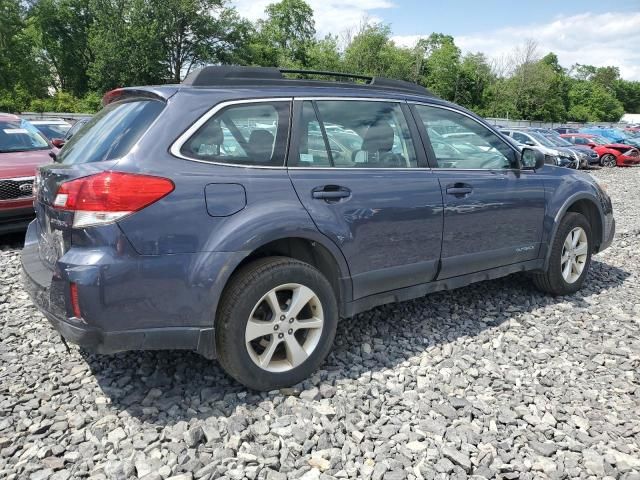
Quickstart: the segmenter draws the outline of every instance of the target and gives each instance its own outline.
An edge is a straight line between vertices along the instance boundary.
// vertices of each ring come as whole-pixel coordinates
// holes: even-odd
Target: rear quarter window
[[[233,104],[222,109],[206,120],[202,126],[182,144],[179,151],[181,156],[190,159],[210,162],[250,166],[283,166],[286,154],[286,149],[289,127],[290,101],[269,101],[264,102]]]
[[[72,137],[58,155],[58,162],[65,164],[75,164],[96,162],[112,160],[120,158],[127,154],[165,107],[165,103],[159,100],[141,99],[133,99],[126,101],[111,103],[99,112],[76,134]]]

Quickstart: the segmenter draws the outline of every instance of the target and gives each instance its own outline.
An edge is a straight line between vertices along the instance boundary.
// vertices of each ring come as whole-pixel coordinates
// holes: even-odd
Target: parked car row
[[[564,139],[577,146],[585,146],[593,150],[598,155],[600,165],[607,167],[640,165],[640,130],[633,127],[624,130],[619,128],[593,127],[578,128],[562,127],[554,129]]]
[[[542,152],[545,156],[547,163],[570,168],[588,168],[590,165],[599,163],[599,158],[590,148],[574,145],[561,138],[555,131],[538,128],[503,128],[500,132],[521,144],[536,148]]]

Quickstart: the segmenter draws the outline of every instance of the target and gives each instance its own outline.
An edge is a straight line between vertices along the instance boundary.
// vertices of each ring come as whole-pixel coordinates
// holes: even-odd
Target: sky
[[[510,0],[441,0],[437,1],[403,0],[306,0],[315,11],[316,29],[320,38],[328,33],[338,34],[358,27],[363,20],[390,24],[396,43],[405,46],[413,46],[418,39],[433,32],[452,35],[463,53],[480,51],[492,58],[499,58],[509,54],[528,39],[535,39],[542,56],[550,51],[557,54],[562,65],[568,67],[576,63],[604,66],[613,65],[619,67],[623,78],[640,81],[640,0],[555,0]],[[253,20],[264,17],[264,7],[276,0],[231,0],[241,15]]]

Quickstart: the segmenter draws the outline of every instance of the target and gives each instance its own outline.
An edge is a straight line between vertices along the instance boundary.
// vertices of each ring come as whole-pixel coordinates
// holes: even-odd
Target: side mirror
[[[531,146],[535,146],[534,142],[530,140],[527,140],[523,143],[526,145]]]
[[[590,142],[586,144],[591,148],[595,148],[597,145],[596,143]]]
[[[521,159],[521,170],[537,170],[541,168],[545,165],[545,158],[543,153],[537,150],[526,148],[522,150]]]
[[[56,147],[57,148],[61,148],[64,146],[65,142],[66,141],[62,138],[55,138],[51,140],[52,145]]]

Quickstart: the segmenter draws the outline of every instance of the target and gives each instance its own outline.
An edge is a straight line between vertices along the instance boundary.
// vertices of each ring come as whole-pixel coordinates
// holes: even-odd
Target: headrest
[[[388,152],[392,150],[394,141],[394,132],[392,127],[388,123],[379,123],[369,126],[364,137],[361,149],[370,153],[384,152]]]

